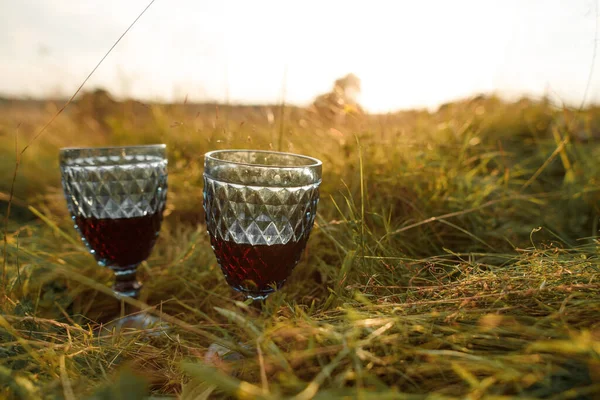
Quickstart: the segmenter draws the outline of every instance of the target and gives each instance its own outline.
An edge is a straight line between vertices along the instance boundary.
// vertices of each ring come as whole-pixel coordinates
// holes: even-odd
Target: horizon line
[[[481,97],[486,98],[496,98],[507,103],[515,103],[525,100],[540,102],[548,101],[550,105],[558,109],[582,110],[596,107],[600,107],[600,102],[589,102],[583,107],[571,105],[566,101],[560,101],[560,105],[553,101],[550,93],[542,96],[525,93],[503,94],[496,91],[489,92],[478,92],[468,96],[458,96],[448,101],[440,102],[435,106],[416,106],[384,111],[370,111],[363,109],[365,115],[381,115],[414,111],[422,111],[435,112],[445,106],[474,100]],[[282,106],[281,101],[273,100],[273,102],[250,102],[212,99],[188,101],[187,97],[180,101],[167,101],[159,98],[151,99],[142,99],[134,97],[122,96],[112,93],[108,90],[101,88],[95,88],[80,93],[72,102],[76,103],[83,94],[99,91],[104,91],[116,102],[121,103],[132,101],[144,104],[161,105],[208,105],[238,107],[271,107],[278,108]],[[37,96],[25,94],[18,95],[0,92],[0,101],[43,102],[67,102],[70,96],[66,95],[55,96]],[[286,101],[284,107],[303,109],[309,108],[314,103],[301,104]],[[358,105],[362,106],[359,101]]]

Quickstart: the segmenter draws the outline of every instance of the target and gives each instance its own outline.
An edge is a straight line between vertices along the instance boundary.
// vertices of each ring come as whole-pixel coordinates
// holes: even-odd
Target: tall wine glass
[[[305,247],[313,225],[319,198],[319,186],[321,182],[322,163],[317,159],[301,155],[269,151],[241,150],[222,150],[206,153],[205,158],[204,185],[204,205],[207,227],[212,247],[228,284],[252,300],[265,300],[270,293],[281,288],[298,262]]]
[[[142,284],[135,278],[138,265],[148,258],[159,235],[167,193],[167,169],[166,144],[158,145],[93,148],[64,148],[60,150],[60,167],[64,192],[68,208],[77,230],[88,249],[100,266],[108,267],[114,271],[115,279],[113,290],[117,297],[138,298]],[[126,327],[143,328],[157,322],[151,315],[139,313],[117,321],[117,328]]]

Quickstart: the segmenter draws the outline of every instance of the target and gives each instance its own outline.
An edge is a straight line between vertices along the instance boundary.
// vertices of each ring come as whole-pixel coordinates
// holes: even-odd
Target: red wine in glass
[[[126,218],[112,218],[100,219],[93,217],[88,218],[81,216],[74,217],[76,225],[96,259],[101,263],[115,268],[136,265],[148,258],[159,234],[162,218],[162,210],[145,216]]]
[[[290,241],[286,244],[254,245],[223,240],[210,234],[211,244],[217,259],[225,276],[227,283],[233,288],[240,291],[253,298],[262,298],[282,287],[285,282],[300,259],[308,239],[308,235],[303,236],[299,241]]]

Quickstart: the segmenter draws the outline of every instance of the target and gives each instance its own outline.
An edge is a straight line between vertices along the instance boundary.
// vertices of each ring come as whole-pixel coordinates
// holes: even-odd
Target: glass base
[[[204,357],[204,364],[222,369],[224,369],[230,375],[238,378],[241,372],[249,367],[246,363],[248,362],[248,358],[239,352],[235,351],[216,343],[212,343],[207,350]],[[251,345],[244,345],[240,343],[240,346],[251,354],[256,352]]]
[[[144,312],[126,316],[113,321],[107,324],[103,324],[98,331],[98,336],[102,337],[115,335],[120,333],[131,332],[142,332],[148,336],[159,336],[165,333],[169,330],[169,325],[159,318],[147,313]]]
[[[205,355],[205,363],[209,365],[214,365],[221,361],[237,361],[241,360],[245,358],[241,353],[231,350],[221,345],[216,343],[212,343],[209,347]]]
[[[256,301],[263,301],[267,299],[269,295],[273,294],[273,293],[282,288],[286,280],[281,281],[276,284],[276,290],[273,286],[263,290],[253,290],[237,285],[233,285],[229,283],[232,288],[237,291],[241,293],[248,299]]]
[[[241,291],[246,297],[248,299],[250,299],[256,302],[257,301],[262,301],[266,300],[271,293],[273,293],[272,291],[264,294],[248,293]]]

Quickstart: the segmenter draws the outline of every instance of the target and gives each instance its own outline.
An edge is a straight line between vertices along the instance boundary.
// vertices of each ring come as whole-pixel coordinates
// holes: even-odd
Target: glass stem
[[[254,299],[249,305],[259,311],[261,314],[265,305],[266,299]]]
[[[138,299],[142,285],[136,278],[136,274],[138,265],[137,264],[125,267],[111,267],[111,268],[115,274],[115,281],[112,288],[118,298],[129,297],[136,299]],[[125,303],[125,312],[128,314],[136,310],[135,308]]]

